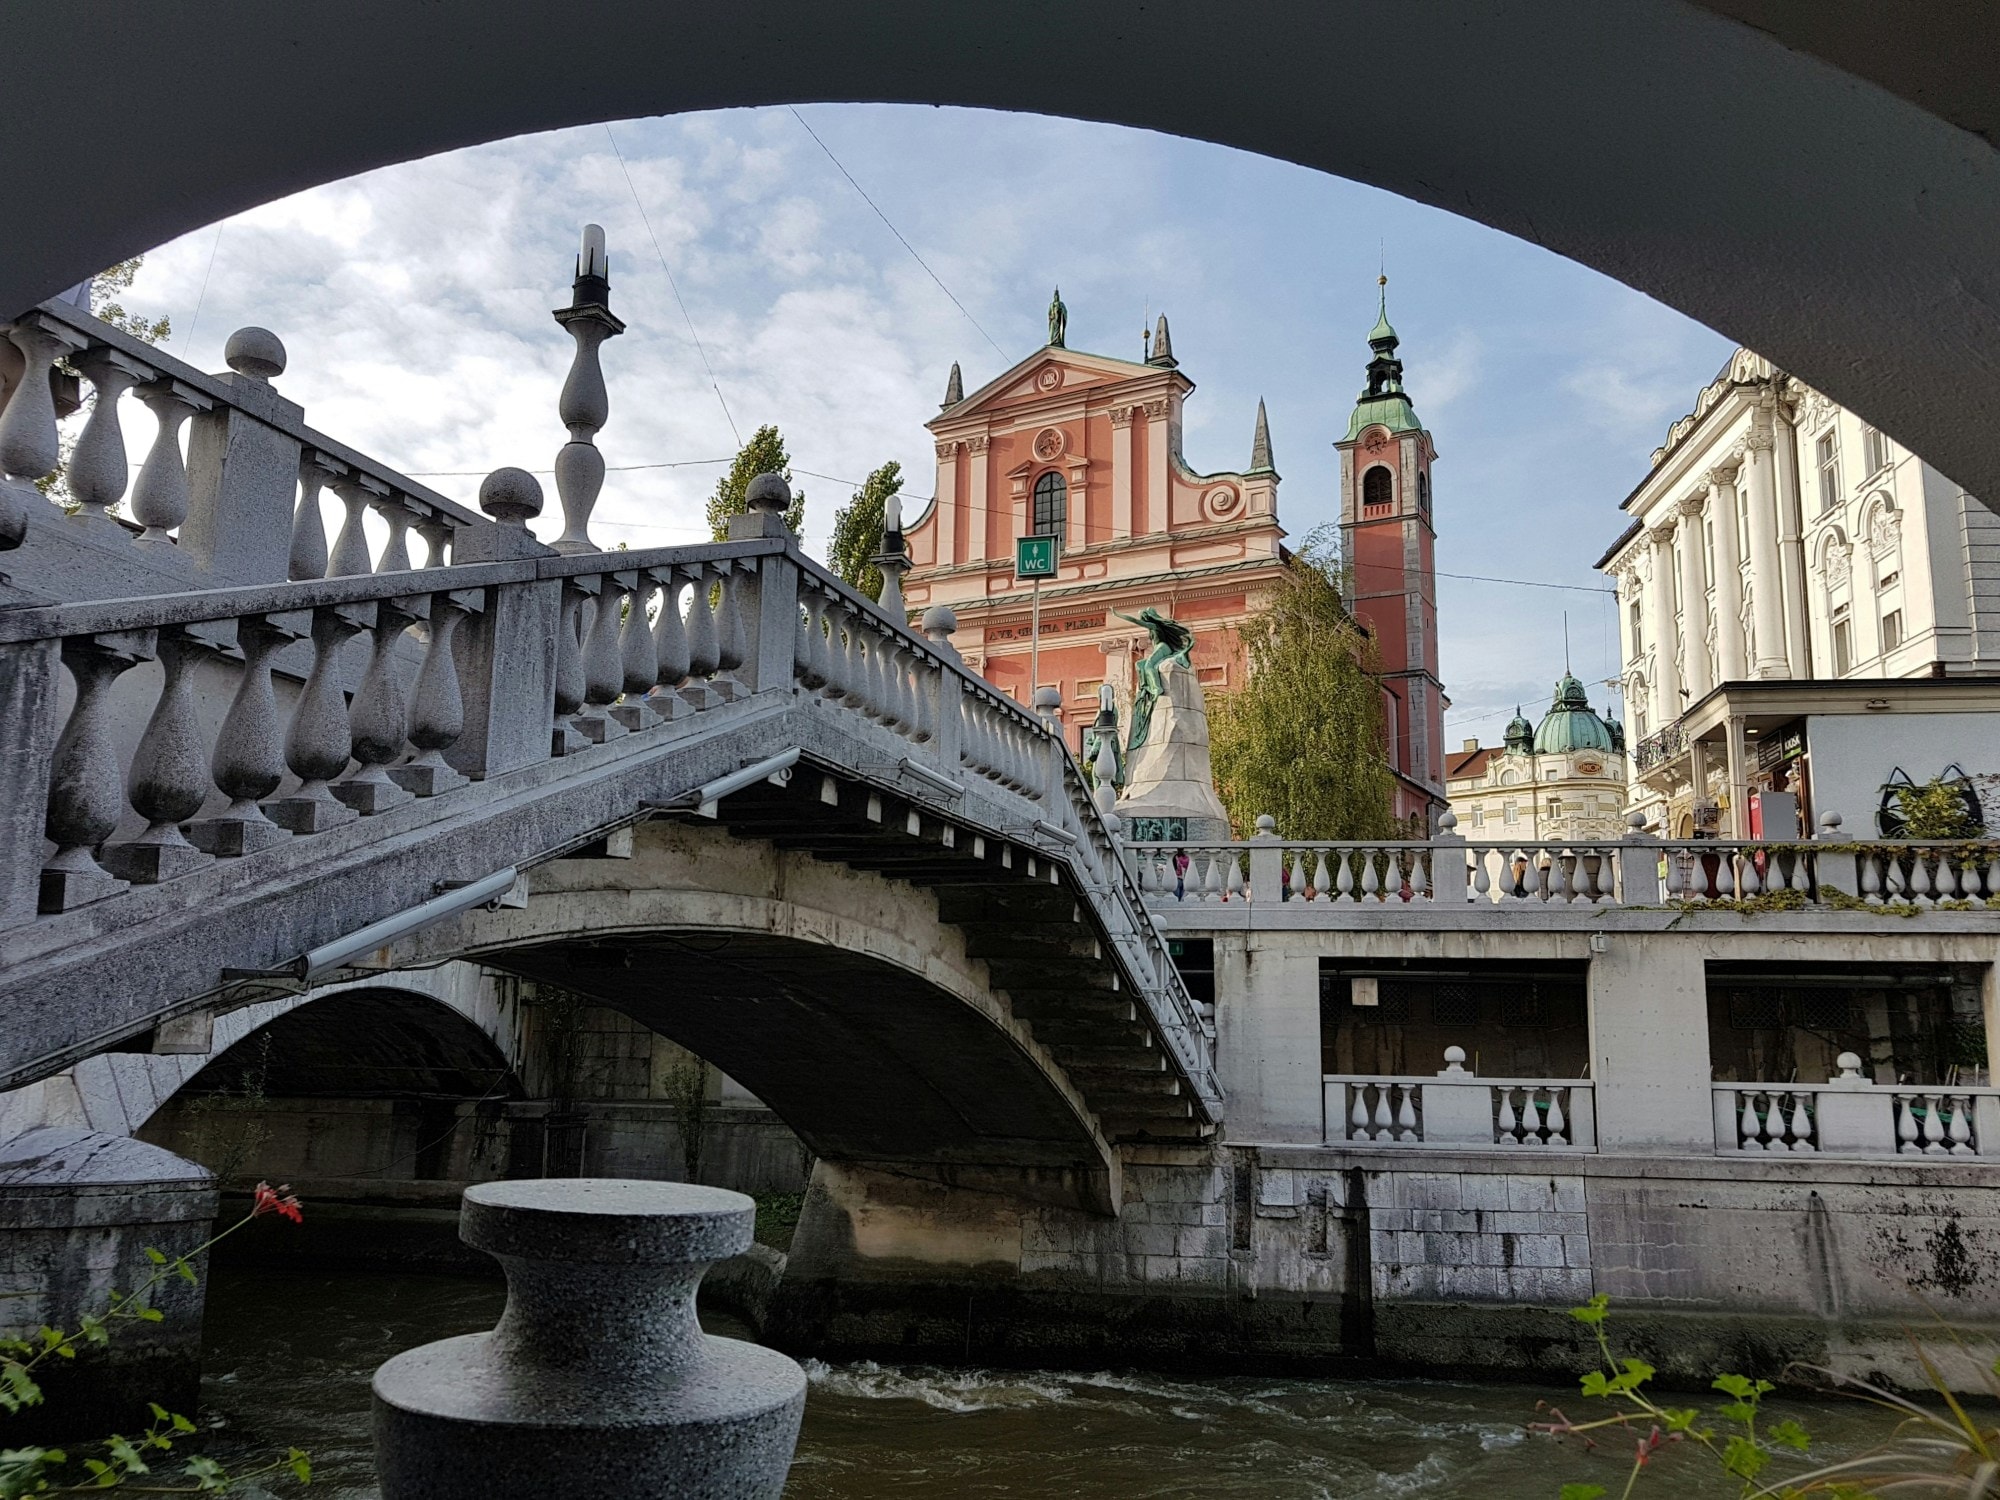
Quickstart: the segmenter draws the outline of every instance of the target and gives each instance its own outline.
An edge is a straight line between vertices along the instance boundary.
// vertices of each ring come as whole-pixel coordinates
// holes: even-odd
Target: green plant
[[[791,473],[788,451],[777,426],[768,424],[758,428],[739,451],[726,475],[719,479],[714,493],[707,502],[706,518],[715,541],[727,540],[729,518],[748,512],[747,487],[752,479],[763,473],[775,473],[790,483]],[[785,525],[795,534],[801,530],[806,497],[804,490],[794,490],[792,503],[785,512]]]
[[[688,1052],[674,1062],[662,1079],[662,1091],[673,1110],[682,1145],[685,1182],[699,1182],[708,1117],[709,1067],[705,1060]]]
[[[872,560],[880,548],[888,498],[898,492],[902,483],[900,464],[893,460],[874,470],[854,493],[850,504],[837,510],[827,552],[828,565],[838,577],[871,599],[879,600],[884,582],[882,573]]]
[[[1741,1500],[1798,1500],[1817,1495],[1834,1500],[1887,1500],[1891,1496],[1926,1496],[1938,1500],[2000,1500],[2000,1425],[1983,1425],[1968,1412],[1923,1344],[1911,1339],[1927,1382],[1944,1407],[1941,1413],[1873,1384],[1812,1367],[1797,1367],[1824,1388],[1853,1394],[1899,1419],[1886,1441],[1861,1457],[1771,1478],[1772,1463],[1797,1464],[1810,1448],[1811,1436],[1797,1420],[1766,1421],[1762,1400],[1778,1388],[1773,1382],[1735,1374],[1717,1375],[1710,1388],[1730,1398],[1709,1418],[1697,1407],[1667,1407],[1645,1390],[1657,1371],[1643,1359],[1615,1357],[1607,1333],[1609,1297],[1599,1294],[1569,1315],[1593,1331],[1604,1367],[1581,1377],[1581,1395],[1611,1404],[1611,1415],[1577,1423],[1550,1406],[1549,1421],[1532,1423],[1529,1430],[1559,1439],[1577,1437],[1590,1447],[1611,1430],[1633,1437],[1634,1451],[1617,1500],[1629,1500],[1644,1473],[1674,1447],[1704,1454],[1740,1485]],[[1559,1500],[1597,1500],[1612,1493],[1605,1485],[1571,1481],[1560,1486]],[[2000,1360],[1984,1376],[1989,1396],[2000,1401]],[[1964,1347],[1947,1328],[1946,1335],[1965,1354]]]
[[[173,1452],[177,1441],[197,1431],[191,1419],[151,1403],[151,1424],[135,1438],[115,1433],[94,1445],[103,1455],[72,1458],[61,1448],[31,1446],[0,1450],[0,1500],[33,1495],[79,1494],[120,1488],[130,1494],[220,1494],[246,1481],[288,1473],[302,1485],[311,1482],[309,1455],[295,1448],[255,1469],[231,1476],[215,1459],[197,1454],[183,1460],[178,1483],[156,1476],[152,1466]],[[172,1277],[194,1285],[199,1280],[193,1262],[255,1218],[273,1214],[300,1223],[302,1206],[286,1189],[259,1182],[249,1213],[190,1252],[171,1258],[153,1247],[145,1250],[155,1272],[131,1292],[111,1291],[103,1312],[82,1314],[74,1330],[42,1325],[33,1338],[0,1338],[0,1408],[11,1415],[44,1402],[36,1371],[51,1359],[73,1360],[84,1349],[107,1345],[119,1325],[161,1322],[163,1314],[151,1304],[152,1292]],[[64,1473],[74,1462],[87,1478]]]

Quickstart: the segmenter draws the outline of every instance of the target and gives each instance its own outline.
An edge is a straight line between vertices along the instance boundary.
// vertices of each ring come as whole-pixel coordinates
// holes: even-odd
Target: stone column
[[[1112,466],[1111,497],[1112,517],[1111,534],[1114,539],[1128,538],[1135,534],[1134,486],[1133,481],[1136,462],[1133,440],[1136,431],[1134,420],[1137,409],[1130,405],[1111,408],[1109,415],[1112,426]]]
[[[1732,713],[1725,721],[1725,742],[1729,808],[1728,828],[1722,831],[1727,837],[1748,838],[1747,800],[1749,777],[1745,715]]]
[[[385,1500],[480,1500],[497,1495],[600,1494],[651,1500],[701,1495],[776,1500],[784,1486],[803,1411],[806,1376],[791,1358],[752,1343],[702,1334],[695,1315],[696,1290],[709,1265],[750,1248],[755,1204],[743,1194],[686,1184],[585,1179],[490,1182],[466,1190],[460,1232],[466,1243],[497,1258],[508,1280],[507,1306],[494,1330],[427,1344],[384,1363],[374,1378],[376,1468]]]
[[[1742,623],[1741,546],[1738,526],[1737,467],[1726,463],[1709,471],[1707,478],[1710,489],[1710,511],[1716,534],[1716,578],[1717,656],[1721,682],[1742,681],[1747,677],[1747,649]]]
[[[1752,598],[1755,641],[1754,676],[1761,678],[1784,678],[1787,674],[1783,604],[1784,592],[1777,531],[1777,506],[1772,433],[1760,420],[1746,436],[1743,463],[1747,488]]]
[[[1593,1079],[1596,1083],[1598,1140],[1603,1151],[1709,1156],[1715,1151],[1705,973],[1702,951],[1679,934],[1620,932],[1608,935],[1606,950],[1591,956],[1587,978]]]
[[[1774,488],[1778,545],[1783,585],[1783,614],[1786,638],[1785,651],[1790,677],[1809,678],[1813,675],[1810,648],[1805,552],[1800,528],[1798,499],[1800,483],[1796,434],[1790,423],[1782,420],[1773,407],[1774,445]]]
[[[948,567],[959,561],[958,550],[959,519],[957,501],[958,443],[954,440],[936,442],[937,470],[934,509],[937,520],[933,531],[936,553],[934,565],[940,568]]]
[[[1684,677],[1690,704],[1705,696],[1712,686],[1706,625],[1708,614],[1703,525],[1703,498],[1691,495],[1679,501],[1680,529],[1679,570],[1681,598],[1681,635]]]
[[[1671,520],[1653,527],[1647,535],[1652,549],[1651,576],[1647,586],[1651,632],[1654,644],[1653,696],[1657,731],[1665,728],[1679,718],[1683,709],[1675,648],[1678,638],[1673,605],[1673,539],[1675,524]]]
[[[964,442],[970,458],[968,534],[967,561],[982,561],[988,558],[987,542],[988,530],[995,504],[989,483],[989,458],[990,438],[985,435],[975,435]]]

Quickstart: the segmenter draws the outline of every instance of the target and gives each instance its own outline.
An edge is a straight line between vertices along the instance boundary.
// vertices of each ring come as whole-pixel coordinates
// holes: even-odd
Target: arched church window
[[[1060,474],[1052,470],[1043,474],[1036,480],[1033,490],[1032,534],[1060,536],[1063,532],[1066,510],[1066,483]]]
[[[1428,515],[1430,511],[1430,488],[1427,474],[1419,473],[1418,478],[1418,493],[1419,509],[1422,514]]]
[[[1387,466],[1377,465],[1367,470],[1363,477],[1362,494],[1364,507],[1389,506],[1393,499],[1393,479]]]

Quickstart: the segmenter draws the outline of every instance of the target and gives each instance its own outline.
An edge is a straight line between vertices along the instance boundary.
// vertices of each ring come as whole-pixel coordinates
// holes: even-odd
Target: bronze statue
[[[1048,344],[1052,347],[1065,347],[1067,310],[1060,297],[1060,290],[1056,287],[1048,311]]]
[[[1165,691],[1162,668],[1169,662],[1178,661],[1181,666],[1192,671],[1191,655],[1194,637],[1188,628],[1148,606],[1135,617],[1112,610],[1117,617],[1144,627],[1152,637],[1153,645],[1136,665],[1140,681],[1133,708],[1131,729],[1126,751],[1135,752],[1146,743],[1154,707]]]

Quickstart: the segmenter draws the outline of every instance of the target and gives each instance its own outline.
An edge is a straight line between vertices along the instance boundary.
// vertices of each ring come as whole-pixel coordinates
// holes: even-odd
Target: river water
[[[1023,1372],[807,1362],[812,1386],[786,1500],[862,1500],[879,1496],[1054,1497],[1066,1500],[1374,1500],[1378,1497],[1554,1497],[1564,1481],[1592,1481],[1620,1491],[1630,1442],[1614,1438],[1595,1456],[1526,1432],[1537,1398],[1557,1400],[1581,1421],[1573,1390],[1418,1380],[1313,1380],[1247,1377],[1183,1378],[1133,1372]],[[240,1465],[250,1454],[297,1445],[313,1454],[318,1500],[380,1500],[371,1474],[369,1376],[391,1354],[430,1340],[492,1326],[504,1297],[497,1280],[369,1272],[223,1271],[209,1288],[203,1419],[222,1423],[217,1456]],[[1735,1496],[1693,1453],[1671,1450],[1639,1494],[1679,1497]],[[1860,1437],[1855,1413],[1842,1404],[1813,1404],[1801,1419],[1847,1452]],[[740,1325],[704,1318],[712,1332],[741,1335]]]

